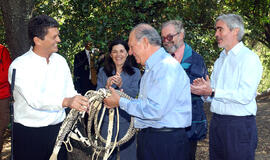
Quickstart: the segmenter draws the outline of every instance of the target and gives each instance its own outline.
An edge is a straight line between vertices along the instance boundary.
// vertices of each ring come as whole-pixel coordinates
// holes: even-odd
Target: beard
[[[173,42],[168,42],[170,43],[166,43],[164,44],[164,48],[165,48],[167,52],[171,53],[171,54],[176,52],[176,50],[181,46],[179,45],[178,45]]]

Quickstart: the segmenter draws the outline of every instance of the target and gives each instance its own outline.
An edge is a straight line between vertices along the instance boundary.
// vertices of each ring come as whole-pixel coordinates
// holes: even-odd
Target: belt
[[[142,132],[172,132],[182,130],[186,130],[183,128],[165,128],[167,127],[161,128],[155,128],[150,127],[146,128],[140,129],[137,131]]]
[[[225,115],[221,115],[219,114],[213,113],[213,118],[217,118],[227,120],[225,119],[230,120],[240,120],[249,119],[253,119],[256,117],[254,115],[240,116]]]

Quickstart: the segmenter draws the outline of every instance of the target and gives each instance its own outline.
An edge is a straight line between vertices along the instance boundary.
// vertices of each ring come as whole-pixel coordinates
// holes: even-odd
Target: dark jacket
[[[187,133],[189,138],[193,140],[200,140],[206,138],[207,130],[207,122],[205,113],[203,107],[203,101],[201,98],[201,96],[192,94],[192,123],[191,127],[187,128]],[[208,73],[203,57],[194,51],[189,45],[185,44],[185,48],[183,57],[181,63],[182,66],[190,79],[190,83],[192,83],[194,79],[204,77],[205,79],[207,74],[208,76]]]
[[[92,84],[90,78],[89,80],[90,68],[87,56],[85,50],[84,50],[75,55],[74,64],[74,85],[77,92],[83,95],[89,90],[95,90],[97,86]]]

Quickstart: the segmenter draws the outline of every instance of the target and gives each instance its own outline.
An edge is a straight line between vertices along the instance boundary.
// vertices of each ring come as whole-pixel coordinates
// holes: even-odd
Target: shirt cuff
[[[127,107],[128,104],[130,100],[122,97],[120,97],[119,104],[120,108],[126,111]]]
[[[63,97],[59,98],[61,99],[61,104],[58,105],[61,106],[62,110],[64,108],[69,108],[67,107],[62,105],[65,98]]]
[[[203,101],[204,102],[212,102],[212,99],[214,98],[212,98],[209,96],[208,95],[206,99],[204,96],[201,96],[201,98]]]

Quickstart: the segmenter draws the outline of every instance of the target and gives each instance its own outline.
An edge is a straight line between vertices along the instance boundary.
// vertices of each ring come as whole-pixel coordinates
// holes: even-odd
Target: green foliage
[[[4,24],[1,9],[0,11],[0,44],[5,44],[5,35]]]
[[[226,0],[222,1],[218,0],[138,0],[134,1],[126,0],[59,0],[36,0],[33,15],[46,14],[56,18],[60,24],[60,36],[62,41],[59,47],[59,53],[65,56],[72,69],[73,63],[74,55],[82,49],[84,42],[89,40],[93,42],[94,46],[101,51],[96,56],[96,61],[101,54],[108,54],[108,46],[111,41],[117,38],[121,38],[127,41],[129,33],[134,26],[140,23],[149,23],[159,31],[162,23],[168,20],[177,19],[183,20],[186,32],[185,41],[196,51],[203,56],[211,74],[214,61],[217,59],[221,50],[217,46],[214,35],[215,18],[222,13],[236,13],[242,15],[245,21],[247,33],[244,40],[246,45],[247,43],[250,48],[254,48],[255,52],[259,54],[264,67],[264,72],[263,79],[260,85],[260,91],[270,87],[269,77],[270,73],[269,69],[270,63],[269,52],[266,48],[270,48],[270,29],[269,8],[270,0],[257,0],[253,1],[249,0],[244,1],[236,0]],[[1,24],[0,31],[0,40],[4,40],[4,31]],[[0,22],[2,25],[2,17],[0,11]]]
[[[225,1],[225,5],[229,6],[228,7],[228,11],[240,14],[244,19],[246,23],[246,30],[249,32],[245,35],[251,40],[252,40],[253,45],[254,45],[259,42],[270,48],[270,18],[269,20],[270,12],[270,0],[247,0],[243,1],[237,0],[239,1]]]
[[[258,90],[260,92],[262,92],[268,89],[270,85],[270,69],[269,71],[270,61],[269,59],[270,55],[270,49],[262,46],[264,45],[260,43],[257,43],[256,46],[253,47],[253,51],[257,54],[259,55],[261,62],[263,66],[263,72],[262,79],[259,85]]]
[[[205,57],[207,66],[211,66],[218,55],[216,44],[214,47],[214,31],[212,30],[214,23],[212,15],[213,16],[217,7],[212,1],[196,1],[174,0],[148,0],[150,1],[140,0],[135,1],[121,0],[108,1],[96,0],[91,1],[85,0],[48,0],[37,2],[34,15],[41,14],[47,14],[56,18],[60,23],[60,29],[62,42],[59,47],[60,48],[59,52],[65,55],[72,65],[73,57],[78,51],[83,48],[83,42],[88,39],[91,39],[95,46],[101,50],[100,54],[107,54],[108,50],[108,44],[113,40],[117,38],[121,38],[127,41],[130,30],[136,25],[140,23],[148,23],[152,25],[160,31],[161,24],[168,20],[175,19],[179,19],[183,20],[186,26],[186,41],[199,53]]]
[[[270,57],[269,59],[270,51],[270,18],[269,20],[270,12],[270,0],[247,0],[243,1],[237,0],[238,1],[229,0],[225,0],[223,6],[226,6],[224,10],[227,12],[236,13],[241,15],[246,23],[245,26],[246,33],[244,37],[245,44],[246,44],[259,55],[263,66],[263,75],[258,90],[260,92],[264,91],[270,87]]]

